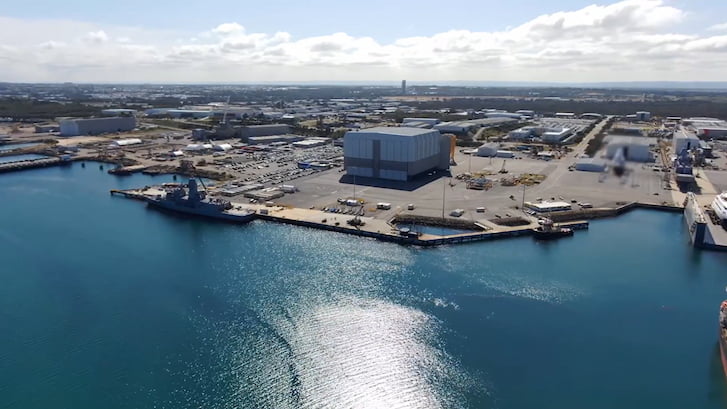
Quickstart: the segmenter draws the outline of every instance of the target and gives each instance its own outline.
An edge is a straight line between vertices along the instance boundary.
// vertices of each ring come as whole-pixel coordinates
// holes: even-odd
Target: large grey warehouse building
[[[269,124],[267,125],[257,125],[245,126],[240,129],[240,137],[244,139],[251,137],[266,136],[280,135],[291,134],[291,126],[284,124]]]
[[[436,169],[445,170],[449,168],[449,157],[450,139],[436,130],[405,127],[378,127],[347,132],[344,138],[344,164],[348,175],[402,181],[406,181],[415,176]]]
[[[124,117],[111,117],[101,118],[79,119],[68,119],[59,121],[61,136],[96,135],[105,133],[124,132],[133,130],[136,126],[136,119],[132,116]]]

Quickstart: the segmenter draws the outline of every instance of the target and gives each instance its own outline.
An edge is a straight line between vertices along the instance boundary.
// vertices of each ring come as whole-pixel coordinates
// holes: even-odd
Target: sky
[[[269,0],[252,2],[225,0],[208,1],[90,0],[6,2],[0,9],[0,81],[13,82],[196,83],[395,81],[406,79],[412,82],[493,81],[582,82],[639,81],[724,81],[727,70],[727,2],[720,0],[626,0],[622,1],[464,0],[453,2],[422,0],[370,0],[357,2],[328,0],[285,1]]]

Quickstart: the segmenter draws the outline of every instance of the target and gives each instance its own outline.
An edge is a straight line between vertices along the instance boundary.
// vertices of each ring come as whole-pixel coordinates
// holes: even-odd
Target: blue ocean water
[[[142,203],[108,196],[108,190],[171,181],[171,177],[113,177],[93,166],[70,165],[1,175],[0,261],[0,408],[231,408],[235,407],[398,408],[720,408],[726,406],[725,382],[717,351],[717,308],[725,295],[727,254],[694,251],[689,245],[681,215],[638,210],[616,219],[596,221],[570,239],[544,243],[523,238],[430,249],[412,248],[328,232],[256,221],[243,226],[180,218],[146,208]]]

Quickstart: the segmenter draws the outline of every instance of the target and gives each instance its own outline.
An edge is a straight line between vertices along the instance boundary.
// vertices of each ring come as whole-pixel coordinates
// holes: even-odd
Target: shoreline
[[[362,226],[351,226],[347,222],[355,217],[336,214],[324,213],[320,210],[296,208],[277,205],[270,206],[246,204],[232,202],[233,206],[253,210],[255,219],[347,234],[400,244],[427,247],[502,239],[532,235],[534,227],[538,226],[537,219],[522,219],[528,223],[518,226],[510,226],[498,225],[490,221],[471,221],[447,218],[438,220],[437,226],[460,228],[465,224],[478,225],[482,229],[469,232],[442,236],[430,234],[422,234],[418,237],[401,236],[395,226],[396,216],[386,221],[369,217],[360,217],[366,223]],[[664,211],[674,213],[684,211],[684,207],[652,203],[631,202],[616,208],[594,208],[548,215],[562,226],[578,230],[589,229],[589,220],[594,219],[616,217],[637,209]],[[145,187],[144,189],[110,190],[110,194],[146,202],[146,197],[159,192],[152,187]],[[209,217],[197,216],[202,219],[215,220]],[[151,193],[144,193],[149,189],[154,189]]]

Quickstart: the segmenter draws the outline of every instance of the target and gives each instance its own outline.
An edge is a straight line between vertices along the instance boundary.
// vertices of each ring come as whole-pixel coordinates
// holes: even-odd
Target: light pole
[[[521,204],[521,209],[524,213],[524,207],[525,193],[525,189],[526,185],[524,183],[523,185],[522,199]]]

